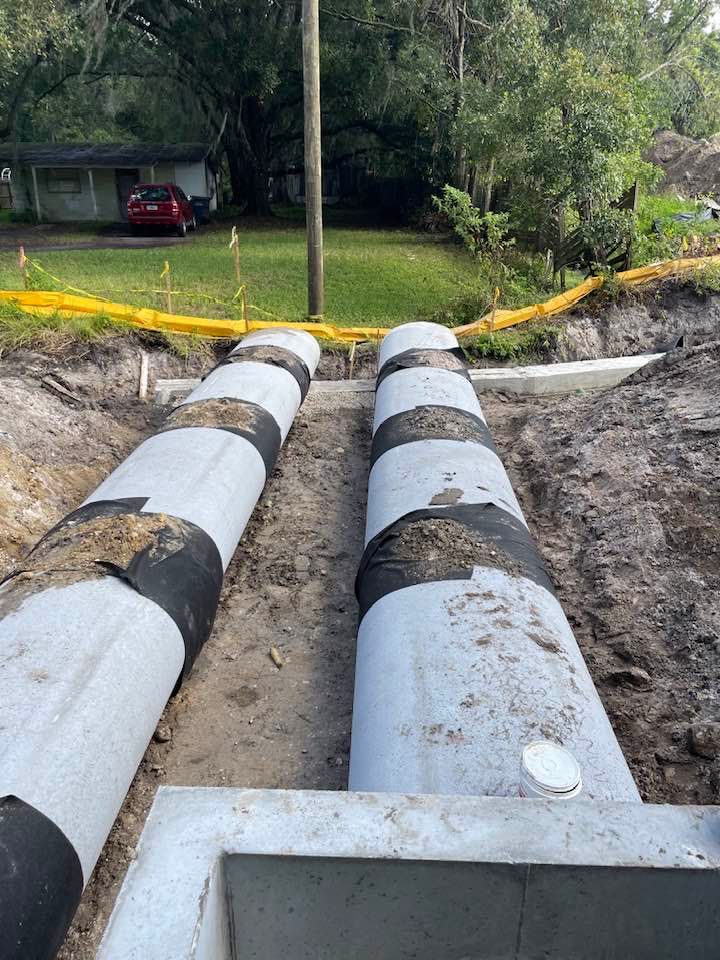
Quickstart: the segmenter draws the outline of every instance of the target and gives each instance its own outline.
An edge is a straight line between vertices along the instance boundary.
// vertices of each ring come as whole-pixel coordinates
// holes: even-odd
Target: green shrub
[[[480,359],[516,363],[549,358],[559,346],[563,332],[560,326],[536,322],[502,331],[482,333],[476,337],[462,341],[463,350],[470,361]]]
[[[710,252],[716,252],[718,236],[720,232],[720,222],[713,218],[701,222],[693,221],[676,221],[671,218],[680,213],[697,213],[703,209],[703,202],[664,196],[646,196],[640,200],[637,217],[637,227],[632,247],[633,266],[638,266],[658,261],[672,260],[682,256],[700,256]]]
[[[433,196],[433,203],[437,211],[445,215],[457,236],[461,239],[468,251],[476,258],[484,254],[498,259],[514,243],[514,239],[508,239],[509,217],[507,213],[489,213],[482,214],[478,208],[474,206],[468,193],[448,185],[444,185],[442,197]]]
[[[704,264],[691,271],[687,276],[687,283],[694,291],[697,295],[702,296],[720,293],[720,264]]]

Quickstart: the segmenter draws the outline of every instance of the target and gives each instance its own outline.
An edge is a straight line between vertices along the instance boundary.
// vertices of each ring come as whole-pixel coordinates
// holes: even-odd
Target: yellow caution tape
[[[603,276],[592,276],[577,286],[542,303],[514,310],[494,310],[470,324],[452,329],[456,336],[466,336],[484,332],[492,329],[498,330],[522,323],[555,315],[569,310],[592,292],[600,288],[604,282]],[[707,265],[720,264],[720,254],[706,257],[686,258],[661,262],[616,273],[615,278],[621,283],[627,285],[638,285],[676,275]]]
[[[62,292],[38,291],[0,290],[0,300],[10,301],[29,313],[50,314],[57,312],[69,315],[100,313],[142,329],[198,335],[204,337],[236,338],[251,331],[280,327],[305,330],[322,339],[343,342],[357,342],[380,339],[390,331],[387,327],[340,327],[326,322],[270,320],[225,320],[165,313],[155,309],[115,303],[66,285]],[[594,276],[572,289],[549,299],[545,302],[514,310],[504,310],[493,307],[492,311],[473,323],[452,329],[457,336],[467,336],[491,330],[497,330],[564,312],[604,284],[604,277]],[[707,257],[687,258],[653,264],[617,273],[616,278],[623,284],[636,285],[683,273],[705,265],[720,264],[720,254]],[[62,281],[40,268],[42,272],[61,285]],[[267,314],[261,308],[250,306],[256,311]]]

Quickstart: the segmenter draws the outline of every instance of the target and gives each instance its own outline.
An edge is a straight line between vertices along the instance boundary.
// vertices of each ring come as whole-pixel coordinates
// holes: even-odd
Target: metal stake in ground
[[[318,0],[303,0],[303,55],[304,103],[305,189],[308,262],[308,312],[310,319],[322,316],[324,309],[322,200],[322,167],[320,87],[319,60],[319,23]]]

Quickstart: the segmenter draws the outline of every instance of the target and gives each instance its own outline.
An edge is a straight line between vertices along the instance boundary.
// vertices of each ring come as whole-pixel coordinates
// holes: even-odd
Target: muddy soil
[[[517,399],[489,393],[481,398],[488,422],[644,798],[656,802],[717,802],[720,773],[713,722],[720,719],[720,628],[718,604],[720,373],[719,346],[677,352],[611,391],[570,397]],[[188,681],[166,709],[91,880],[60,957],[64,960],[92,959],[159,784],[346,789],[357,609],[352,585],[362,549],[372,410],[372,393],[310,393],[297,419],[226,576],[215,628]],[[138,345],[121,341],[113,349],[63,363],[33,354],[0,362],[0,457],[0,564],[9,566],[63,515],[76,506],[110,469],[162,421],[163,410],[137,401]],[[150,357],[155,377],[192,376],[199,372],[158,351]],[[39,385],[48,371],[81,398],[81,405],[65,402]],[[374,374],[375,349],[368,349],[361,359]],[[279,650],[284,665],[279,669],[268,655],[271,646]],[[326,376],[337,358],[323,356]]]
[[[491,411],[490,426],[532,529],[553,575],[559,595],[644,799],[651,802],[715,804],[720,798],[720,456],[720,342],[715,343],[676,353],[645,368],[613,390],[586,396],[506,402],[502,412]]]
[[[720,337],[720,295],[699,295],[688,287],[668,283],[651,290],[641,288],[622,294],[616,302],[597,305],[553,318],[552,322],[564,328],[559,347],[551,352],[549,361],[543,362],[581,360],[661,352],[682,334],[689,334],[698,339],[710,339]]]

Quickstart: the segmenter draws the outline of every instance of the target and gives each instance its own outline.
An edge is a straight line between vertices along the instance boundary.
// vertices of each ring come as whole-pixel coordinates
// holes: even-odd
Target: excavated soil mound
[[[697,140],[681,135],[669,130],[660,130],[655,135],[653,145],[647,153],[645,159],[661,167],[664,173],[660,186],[663,190],[679,192],[686,196],[695,196],[699,194],[714,193],[720,188],[720,134],[716,134],[710,138]]]
[[[720,786],[720,383],[720,340],[691,349],[674,352],[640,371],[615,389],[594,395],[533,402],[513,440],[500,446],[544,555],[549,562],[562,601],[644,798],[652,802],[717,803]]]
[[[117,337],[105,343],[78,346],[67,356],[49,356],[40,352],[18,351],[0,361],[0,577],[6,574],[47,529],[80,503],[139,442],[156,429],[165,415],[156,405],[137,401],[141,344],[132,337]],[[163,350],[143,347],[150,357],[151,387],[156,377],[189,376],[201,369],[198,361],[191,363],[188,373],[185,362]]]
[[[617,302],[604,304],[555,318],[563,330],[559,345],[548,360],[569,361],[662,352],[681,335],[690,335],[698,340],[720,338],[720,295],[699,295],[690,288],[669,283],[650,290],[640,290],[621,295]]]

